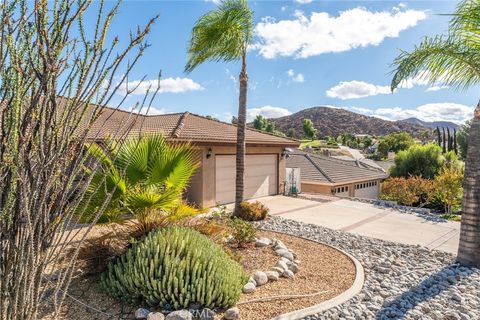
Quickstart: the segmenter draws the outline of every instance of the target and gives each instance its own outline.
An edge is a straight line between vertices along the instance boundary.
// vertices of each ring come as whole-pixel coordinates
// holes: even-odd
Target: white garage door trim
[[[244,198],[247,200],[277,194],[278,190],[278,166],[277,164],[278,154],[251,154],[246,156],[245,163]],[[215,155],[215,193],[216,203],[221,204],[232,203],[235,199],[235,155]]]
[[[370,199],[378,199],[378,181],[368,181],[370,182],[360,183],[355,185],[355,197],[359,198]]]

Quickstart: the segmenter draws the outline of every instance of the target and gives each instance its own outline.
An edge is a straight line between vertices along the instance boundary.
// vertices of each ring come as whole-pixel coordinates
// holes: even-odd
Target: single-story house
[[[300,168],[300,179],[302,192],[351,197],[374,199],[378,198],[383,180],[388,176],[385,171],[377,166],[373,166],[367,162],[359,160],[346,160],[298,151],[296,151],[287,157],[287,168]]]
[[[126,132],[125,128],[130,128],[129,134],[147,133],[162,133],[168,140],[175,141],[191,142],[198,151],[200,166],[193,178],[185,195],[188,201],[207,207],[234,202],[235,198],[235,161],[237,126],[187,112],[158,115],[140,115],[113,109],[105,108],[90,133],[92,140],[100,140]],[[287,148],[295,148],[299,146],[298,141],[251,129],[246,129],[246,150],[244,192],[245,199],[255,198],[283,193],[285,178]]]

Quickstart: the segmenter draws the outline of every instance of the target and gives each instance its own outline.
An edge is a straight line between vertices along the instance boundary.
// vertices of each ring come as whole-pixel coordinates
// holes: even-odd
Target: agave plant
[[[193,147],[187,143],[179,143],[169,142],[161,135],[151,135],[135,138],[130,138],[125,143],[114,145],[111,150],[106,150],[96,143],[88,147],[88,151],[94,161],[103,168],[97,171],[92,178],[84,198],[85,203],[79,215],[81,221],[90,221],[103,203],[109,199],[105,212],[99,219],[100,223],[121,221],[129,216],[135,217],[141,225],[147,225],[156,219],[171,215],[180,216],[192,211],[182,202],[182,194],[198,165]]]

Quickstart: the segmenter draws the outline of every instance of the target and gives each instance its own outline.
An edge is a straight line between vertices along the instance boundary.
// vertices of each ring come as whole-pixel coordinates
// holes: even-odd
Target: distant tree
[[[317,134],[317,130],[314,126],[312,121],[309,119],[303,119],[303,130],[305,138],[307,138],[311,140],[314,140]]]
[[[210,115],[207,115],[206,117],[207,119],[219,121],[219,119]]]
[[[441,148],[441,142],[442,142],[440,130],[438,126],[436,127],[437,139],[437,143]]]
[[[378,151],[383,158],[387,157],[388,152],[394,152],[396,153],[407,149],[411,146],[415,144],[413,137],[409,134],[405,132],[398,133],[393,133],[388,135],[384,137],[380,140],[379,145]]]
[[[459,130],[456,135],[457,137],[457,141],[459,153],[459,155],[461,159],[465,159],[467,154],[468,141],[469,137],[470,130],[473,120],[474,119],[467,121]]]
[[[429,144],[425,145],[412,145],[408,150],[400,151],[396,156],[394,165],[390,169],[391,176],[396,177],[403,177],[407,178],[411,176],[419,176],[428,179],[433,179],[445,163],[445,158],[442,154],[442,149],[435,144]]]
[[[363,147],[365,149],[367,149],[372,145],[373,141],[371,137],[367,136],[365,137],[364,137],[362,141]]]
[[[257,115],[253,122],[253,125],[255,129],[259,130],[264,131],[266,126],[267,120],[261,115]]]
[[[458,155],[458,151],[457,136],[457,132],[455,128],[454,127],[453,140],[454,138],[453,146],[455,154]]]
[[[296,136],[296,132],[294,128],[289,128],[287,131],[287,137],[291,138],[295,138]]]
[[[276,131],[275,128],[275,124],[273,122],[266,120],[267,122],[265,126],[264,131],[271,133],[274,133]]]
[[[419,137],[423,144],[424,144],[428,143],[431,138],[432,133],[431,130],[424,130],[419,133]]]
[[[238,124],[238,118],[236,116],[232,116],[231,123],[234,124]]]
[[[444,155],[447,152],[446,139],[447,141],[445,129],[446,128],[442,128],[443,132],[443,137],[442,152]]]

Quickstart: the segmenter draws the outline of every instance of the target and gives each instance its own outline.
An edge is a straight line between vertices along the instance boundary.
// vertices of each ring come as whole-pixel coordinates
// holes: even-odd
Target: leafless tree
[[[109,34],[109,28],[118,11],[119,4],[85,0],[58,0],[50,2],[43,0],[1,0],[0,7],[0,242],[0,319],[36,319],[41,301],[48,296],[58,313],[71,280],[78,251],[64,255],[66,248],[83,241],[93,224],[82,233],[71,227],[89,179],[83,169],[87,159],[84,151],[92,137],[92,125],[100,119],[105,107],[128,79],[128,75],[148,46],[146,38],[156,17],[130,33],[130,37],[124,41]],[[149,108],[158,88],[137,103],[137,108]],[[118,142],[128,133],[128,129],[119,129],[110,135]],[[47,271],[56,265],[63,265],[54,276]],[[118,109],[133,89],[122,93]],[[97,213],[102,214],[102,206]]]

